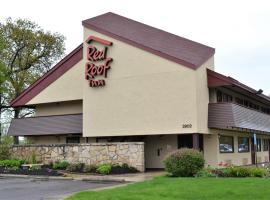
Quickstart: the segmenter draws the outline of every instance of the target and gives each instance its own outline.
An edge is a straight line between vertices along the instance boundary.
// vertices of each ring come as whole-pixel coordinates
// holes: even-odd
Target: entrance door
[[[164,168],[164,164],[163,161],[166,155],[171,152],[177,149],[177,136],[175,135],[154,135],[152,136],[146,136],[144,141],[145,143],[145,167],[148,169],[160,169]]]
[[[251,162],[254,166],[256,164],[255,160],[256,162],[256,156],[255,149],[256,147],[254,143],[254,139],[252,136],[251,141]]]

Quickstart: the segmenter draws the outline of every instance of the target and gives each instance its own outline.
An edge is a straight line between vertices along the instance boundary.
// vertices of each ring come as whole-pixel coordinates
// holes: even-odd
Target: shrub
[[[63,162],[58,162],[54,163],[52,168],[55,170],[66,170],[70,164],[66,161],[61,161]]]
[[[265,177],[267,174],[267,170],[263,168],[249,167],[228,167],[230,168],[218,169],[213,170],[213,173],[220,177]]]
[[[204,166],[204,159],[202,153],[194,149],[183,148],[171,153],[167,156],[166,157],[164,161],[165,165],[165,170],[171,174],[172,176],[181,177],[188,177],[196,175]]]
[[[112,165],[111,173],[114,174],[118,174],[131,173],[135,173],[139,171],[137,169],[133,167],[128,165],[127,163],[123,163],[122,165],[118,164],[116,164]]]
[[[41,170],[41,166],[35,165],[31,166],[30,166],[29,170],[32,171],[36,171]]]
[[[95,173],[96,172],[97,166],[95,165],[84,165],[83,172],[88,173]]]
[[[11,145],[12,147],[13,142],[13,138],[10,136],[1,136],[0,141],[0,160],[5,160],[10,159],[11,155],[10,150]]]
[[[82,163],[77,163],[75,164],[71,164],[67,167],[67,171],[74,172],[83,172],[84,166],[86,164]]]
[[[102,164],[98,166],[96,170],[98,172],[96,173],[103,174],[106,175],[104,174],[109,174],[110,173],[112,169],[112,165],[108,164]]]
[[[207,168],[200,170],[196,175],[196,177],[205,177],[203,178],[210,177],[217,177],[217,175],[215,174],[213,169],[209,168]]]
[[[0,161],[0,165],[1,167],[10,168],[16,167],[18,168],[25,162],[22,160],[18,160],[12,159],[14,160],[2,160]]]
[[[251,171],[251,175],[254,177],[265,177],[267,174],[267,170],[263,168],[254,168],[256,167],[250,169]]]

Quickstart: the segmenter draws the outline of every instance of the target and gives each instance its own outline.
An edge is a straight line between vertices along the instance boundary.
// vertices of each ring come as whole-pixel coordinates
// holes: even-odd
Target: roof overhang
[[[252,98],[255,98],[259,100],[259,101],[263,101],[263,103],[270,104],[270,97],[267,96],[258,92],[258,90],[256,90],[242,83],[231,77],[225,76],[221,74],[216,72],[209,69],[207,69],[208,85],[209,88],[225,87],[233,90],[237,92],[242,93],[246,95],[248,95]]]
[[[61,76],[70,69],[81,60],[82,60],[83,56],[83,45],[81,44],[69,54],[58,63],[50,70],[30,86],[25,90],[17,97],[10,103],[12,107],[16,107],[23,106],[47,87],[53,82]]]
[[[15,136],[31,136],[52,135],[75,134],[81,134],[82,132],[82,114],[70,114],[68,115],[64,115],[46,116],[36,117],[17,119],[12,119],[8,132],[8,135]]]
[[[210,128],[225,129],[241,131],[249,132],[266,134],[270,134],[270,115],[262,113],[258,111],[247,108],[236,104],[230,103],[210,103],[208,109],[208,127]]]

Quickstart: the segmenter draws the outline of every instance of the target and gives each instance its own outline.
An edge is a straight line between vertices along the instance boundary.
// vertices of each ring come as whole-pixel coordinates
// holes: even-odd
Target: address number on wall
[[[183,123],[182,128],[192,128],[192,124],[184,124]]]

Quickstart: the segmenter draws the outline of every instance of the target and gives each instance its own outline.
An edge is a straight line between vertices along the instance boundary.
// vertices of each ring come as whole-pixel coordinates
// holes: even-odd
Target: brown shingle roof
[[[69,115],[61,115],[49,116],[18,119],[12,119],[11,124],[8,131],[8,135],[16,136],[43,135],[47,135],[70,134],[81,134],[82,132],[82,114],[71,114]]]
[[[270,133],[270,115],[262,113],[258,111],[246,108],[240,105],[239,105],[232,103],[211,103],[209,104],[208,119],[208,127],[210,128],[227,129],[233,129],[249,131],[254,132],[259,132]]]
[[[85,20],[82,23],[85,27],[109,36],[118,40],[128,43],[132,45],[150,52],[157,55],[194,69],[196,69],[209,59],[215,53],[215,49],[204,45],[167,32],[144,24],[124,17],[110,12],[102,15]]]

